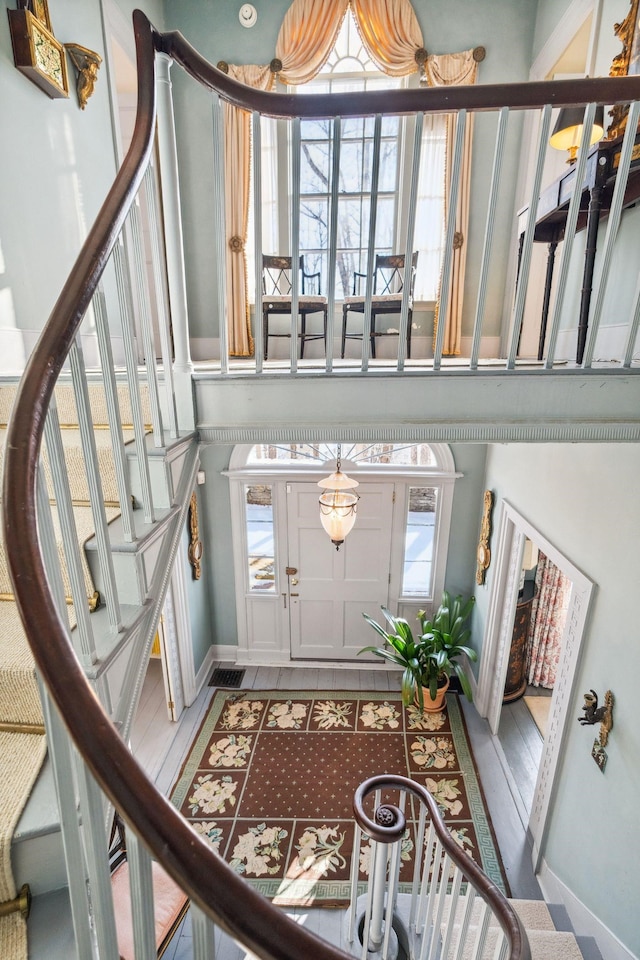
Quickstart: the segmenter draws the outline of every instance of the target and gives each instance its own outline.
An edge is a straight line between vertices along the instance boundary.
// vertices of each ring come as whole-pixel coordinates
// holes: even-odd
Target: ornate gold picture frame
[[[491,523],[494,500],[494,496],[492,490],[486,490],[484,494],[483,511],[480,536],[477,551],[477,559],[476,582],[479,586],[485,583],[486,571],[489,568],[491,560],[490,541],[492,524]]]
[[[630,9],[625,19],[620,23],[614,24],[614,33],[620,40],[623,46],[622,51],[614,58],[610,70],[610,77],[640,75],[640,0],[630,0]],[[628,109],[627,105],[614,105],[610,112],[612,121],[607,133],[608,139],[615,139],[624,133],[627,117]]]
[[[64,49],[45,25],[45,20],[37,17],[27,9],[8,10],[15,66],[52,99],[68,97],[68,82],[66,58]],[[39,6],[48,19],[48,8],[45,3]]]
[[[49,32],[53,33],[49,11],[48,4],[48,0],[30,0],[30,3],[25,5],[25,9],[30,9],[34,16],[41,22],[42,22]]]

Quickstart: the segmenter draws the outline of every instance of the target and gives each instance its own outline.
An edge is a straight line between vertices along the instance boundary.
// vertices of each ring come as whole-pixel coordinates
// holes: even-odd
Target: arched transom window
[[[359,481],[362,496],[367,497],[367,482],[392,488],[392,509],[389,584],[394,588],[388,602],[400,608],[404,603],[427,605],[443,590],[454,480],[457,475],[451,451],[446,444],[378,442],[344,442],[339,445],[343,469]],[[278,572],[284,566],[277,554],[286,550],[288,533],[285,529],[292,484],[309,481],[309,489],[314,489],[316,481],[334,470],[338,451],[338,442],[273,443],[237,446],[231,458],[228,474],[236,491],[235,502],[242,516],[237,525],[243,527],[245,588],[248,594],[277,595],[282,592]]]

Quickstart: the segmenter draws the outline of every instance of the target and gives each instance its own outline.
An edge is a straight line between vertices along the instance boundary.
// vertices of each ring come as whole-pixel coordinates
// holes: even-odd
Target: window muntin
[[[405,596],[420,596],[428,597],[432,595],[435,535],[437,518],[438,487],[416,487],[410,486],[408,492],[401,594]]]
[[[247,545],[248,569],[248,587],[250,592],[258,592],[262,594],[275,593],[276,589],[275,578],[275,542],[273,500],[273,487],[268,484],[253,484],[244,486],[245,512],[245,525]]]
[[[369,231],[374,143],[374,118],[348,118],[341,124],[336,254],[336,298],[340,299],[353,294],[353,272],[366,272]],[[333,123],[329,120],[301,121],[301,186],[300,251],[305,257],[305,266],[308,272],[321,274],[321,290],[327,290],[327,267],[332,165],[333,159]],[[400,120],[396,117],[385,117],[382,124],[380,171],[377,194],[375,248],[378,253],[393,253],[397,214]],[[335,93],[399,87],[399,80],[392,77],[362,75],[347,79],[334,76],[311,82],[308,86],[314,93]]]
[[[364,465],[398,467],[415,467],[438,468],[437,458],[428,443],[394,443],[374,442],[372,443],[342,443],[341,455],[343,460]],[[291,463],[301,466],[307,464],[311,467],[317,467],[336,458],[338,443],[320,443],[257,444],[252,447],[247,457],[247,465],[255,465],[267,462],[277,461],[283,465]]]
[[[341,149],[335,295],[338,301],[353,293],[354,272],[366,273],[373,141],[373,118],[346,118],[341,125]],[[413,300],[437,301],[445,232],[445,168],[446,120],[443,116],[424,117],[413,248],[419,252]],[[301,121],[301,186],[300,253],[304,254],[307,273],[320,273],[321,293],[327,293],[328,241],[331,161],[333,146],[333,126],[330,120]],[[403,252],[409,170],[403,160],[402,139],[410,136],[411,124],[396,117],[383,116],[375,247],[377,253]],[[301,93],[397,88],[406,81],[381,74],[365,49],[350,11],[345,17],[335,45],[323,69],[311,83],[298,88]],[[269,253],[286,253],[290,245],[284,225],[288,223],[286,175],[286,138],[275,133],[279,122],[263,116],[262,121],[262,251]],[[246,249],[248,264],[248,295],[251,303],[255,302],[255,267],[253,202],[251,198]]]

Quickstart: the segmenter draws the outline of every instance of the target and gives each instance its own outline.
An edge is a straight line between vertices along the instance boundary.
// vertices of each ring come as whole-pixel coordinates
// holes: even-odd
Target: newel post
[[[172,58],[160,52],[157,56],[157,81],[158,145],[161,173],[160,177],[167,266],[167,279],[174,347],[174,362],[173,366],[176,401],[179,428],[183,430],[193,429],[195,422],[191,375],[193,368],[190,352],[184,253],[174,115],[170,74]]]

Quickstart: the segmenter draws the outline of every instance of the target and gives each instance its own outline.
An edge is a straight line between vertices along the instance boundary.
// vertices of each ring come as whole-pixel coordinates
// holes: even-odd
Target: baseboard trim
[[[382,663],[367,661],[346,661],[342,662],[333,660],[292,660],[287,653],[283,653],[282,657],[263,654],[265,653],[239,650],[234,664],[239,667],[282,667],[298,669],[310,668],[323,669],[331,669],[340,671],[353,670],[368,670],[390,672],[398,669]],[[229,650],[238,648],[222,648]]]
[[[625,352],[629,332],[627,324],[609,324],[600,326],[597,337],[594,350],[594,362],[601,362],[622,361]],[[577,329],[561,330],[558,335],[556,351],[556,358],[566,358],[569,363],[575,362],[577,343]]]
[[[238,648],[217,644],[212,644],[207,651],[204,660],[195,677],[195,681],[196,697],[207,682],[212,672],[214,664],[219,661],[228,662],[235,662],[235,650]]]
[[[208,337],[192,338],[190,340],[191,359],[195,362],[217,362],[220,358],[220,345],[219,338]],[[433,335],[413,335],[412,340],[412,359],[433,358]],[[479,355],[480,359],[493,359],[501,357],[499,336],[483,336],[481,340]],[[383,338],[378,344],[377,355],[383,359],[394,359],[397,355],[397,341],[394,337],[387,340]],[[270,344],[270,359],[286,360],[289,356],[289,341],[274,340]],[[316,359],[324,356],[322,343],[309,343],[305,352],[305,358]],[[361,348],[360,341],[349,341],[347,345],[347,358],[359,356]],[[472,345],[472,337],[461,337],[461,357],[469,357]],[[340,354],[340,338],[335,336],[333,356],[337,358]]]
[[[562,903],[567,911],[574,929],[576,936],[589,936],[595,939],[602,956],[610,960],[637,960],[639,959],[598,919],[553,872],[543,858],[537,878],[546,901],[550,903]]]

